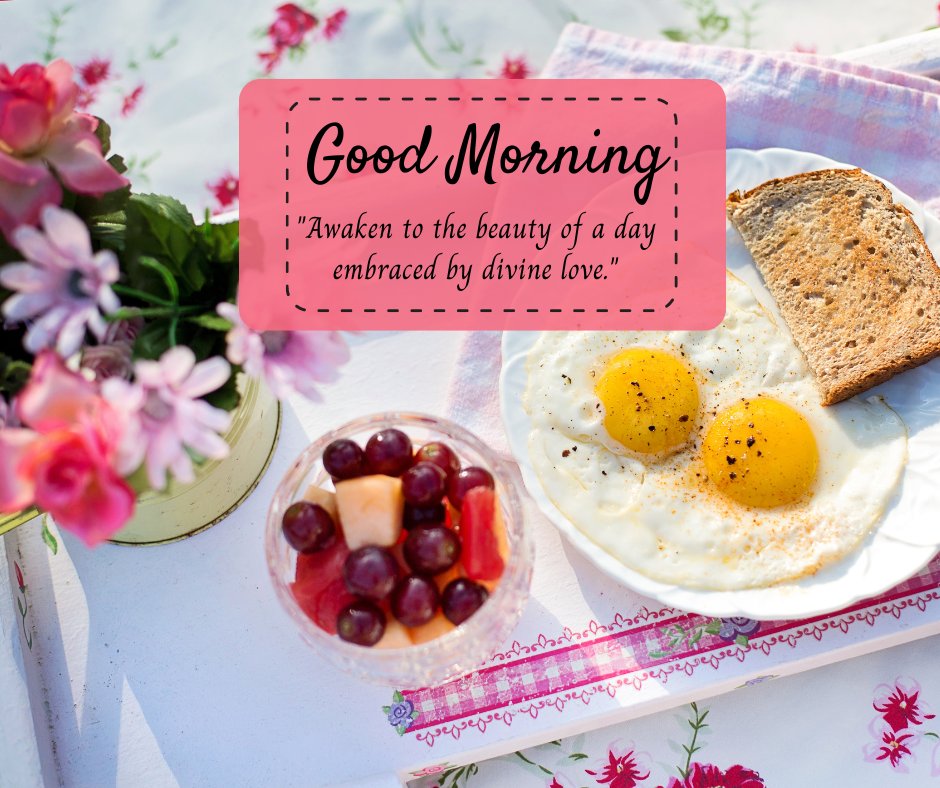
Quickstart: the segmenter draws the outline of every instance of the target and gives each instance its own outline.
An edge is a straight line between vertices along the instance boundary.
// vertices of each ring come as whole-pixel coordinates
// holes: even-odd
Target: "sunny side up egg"
[[[528,355],[525,406],[532,422],[529,449],[533,467],[549,499],[576,527],[631,569],[662,582],[693,588],[724,590],[770,586],[811,574],[853,552],[881,516],[899,483],[907,452],[907,431],[901,419],[879,397],[859,398],[823,408],[815,381],[787,330],[777,325],[741,281],[728,274],[726,318],[715,330],[701,332],[543,332]]]

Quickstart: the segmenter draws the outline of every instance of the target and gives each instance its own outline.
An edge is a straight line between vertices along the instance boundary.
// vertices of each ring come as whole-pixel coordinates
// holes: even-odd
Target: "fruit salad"
[[[388,428],[373,433],[363,445],[345,437],[331,441],[322,452],[322,464],[332,481],[332,487],[313,485],[285,510],[280,524],[285,541],[297,552],[295,574],[290,589],[301,610],[322,630],[347,642],[368,647],[397,648],[424,643],[444,635],[474,615],[485,603],[504,573],[509,554],[509,544],[492,473],[481,466],[463,466],[456,452],[444,442],[434,440],[416,448],[404,430]]]

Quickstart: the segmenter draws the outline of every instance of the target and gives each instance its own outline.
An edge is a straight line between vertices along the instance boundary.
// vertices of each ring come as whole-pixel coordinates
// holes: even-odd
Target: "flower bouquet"
[[[133,193],[121,156],[110,154],[110,129],[104,121],[75,110],[79,90],[68,62],[58,60],[48,65],[25,64],[13,72],[0,64],[0,309],[4,321],[0,351],[0,513],[14,513],[34,506],[51,514],[58,525],[93,545],[116,534],[132,517],[138,496],[148,489],[162,490],[171,478],[190,483],[200,463],[224,458],[230,449],[223,437],[239,404],[238,374],[263,379],[279,399],[294,391],[316,398],[316,384],[332,380],[349,353],[343,339],[334,332],[254,332],[241,322],[235,303],[238,283],[238,222],[198,221],[173,197]]]

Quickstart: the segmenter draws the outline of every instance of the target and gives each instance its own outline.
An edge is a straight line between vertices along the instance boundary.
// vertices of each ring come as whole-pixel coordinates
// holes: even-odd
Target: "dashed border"
[[[491,308],[402,308],[339,308],[319,307],[313,310],[320,314],[338,313],[345,314],[360,312],[368,314],[383,312],[391,314],[400,313],[428,313],[439,314],[451,312],[456,314],[501,312],[505,314],[516,313],[541,313],[556,314],[568,311],[577,314],[589,311],[583,308],[528,308],[524,309],[508,308],[495,309]],[[679,236],[678,221],[679,215],[678,200],[679,188],[678,177],[679,123],[678,114],[673,110],[673,125],[675,130],[673,143],[674,196],[676,201],[674,205],[674,265],[679,266],[678,240]],[[458,96],[443,97],[433,96],[416,97],[412,96],[401,96],[396,99],[403,102],[423,101],[430,102],[442,101],[457,102],[463,101],[480,102],[487,100],[502,102],[510,101],[510,97],[502,96],[483,97],[479,96],[464,97]],[[288,299],[292,299],[289,280],[290,272],[290,235],[290,213],[285,212],[285,294]],[[290,196],[290,121],[285,119],[285,206],[289,206]],[[332,101],[339,102],[350,100],[357,102],[369,102],[369,97],[323,96],[309,96],[308,102]],[[520,103],[538,99],[543,102],[561,101],[576,102],[579,97],[517,96],[512,98]],[[655,313],[658,308],[648,307],[643,309],[623,308],[616,309],[598,308],[590,310],[595,313],[630,313],[637,311],[644,313]],[[599,102],[605,99],[614,103],[629,100],[622,96],[584,97],[587,102]],[[676,291],[679,286],[678,268],[674,270],[673,287]],[[633,102],[645,102],[651,99],[645,96],[633,96]],[[674,304],[675,298],[671,296],[661,309],[667,309]],[[385,96],[374,98],[380,102],[392,102],[395,98]],[[669,100],[656,96],[655,101],[669,107]],[[294,308],[302,312],[308,312],[307,308],[295,301]],[[292,112],[300,105],[301,101],[294,101],[287,111]]]

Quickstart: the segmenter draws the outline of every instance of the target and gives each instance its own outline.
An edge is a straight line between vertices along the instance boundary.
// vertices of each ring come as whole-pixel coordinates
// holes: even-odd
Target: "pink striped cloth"
[[[564,31],[542,75],[549,78],[709,78],[721,84],[727,95],[727,146],[747,148],[783,147],[812,152],[858,166],[887,179],[940,217],[940,81],[854,64],[832,58],[793,53],[775,53],[635,39],[579,25],[569,25]],[[448,415],[473,430],[494,447],[508,454],[498,406],[498,377],[500,366],[500,335],[494,331],[469,333],[462,347],[451,384]]]

